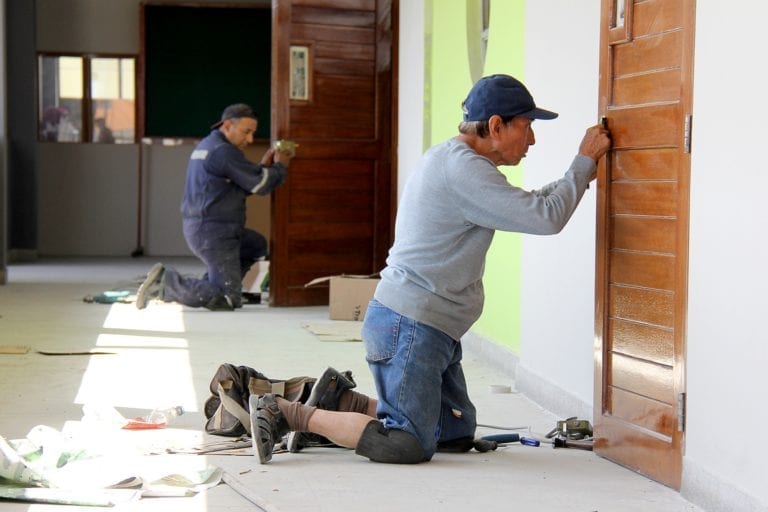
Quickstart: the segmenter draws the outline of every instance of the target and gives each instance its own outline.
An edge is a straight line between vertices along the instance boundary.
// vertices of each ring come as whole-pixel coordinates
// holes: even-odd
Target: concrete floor
[[[180,404],[188,411],[164,431],[111,431],[107,444],[117,452],[104,459],[101,472],[133,470],[130,463],[113,457],[195,447],[225,438],[204,435],[202,408],[211,378],[221,362],[251,366],[274,378],[320,374],[327,365],[353,372],[360,392],[374,393],[360,343],[322,341],[303,327],[306,322],[327,322],[327,307],[273,308],[254,304],[235,312],[211,312],[155,303],[140,312],[130,304],[105,305],[82,302],[86,295],[137,282],[156,260],[147,258],[59,260],[10,265],[8,285],[0,286],[0,346],[19,345],[31,348],[27,354],[0,354],[0,437],[22,439],[34,426],[45,425],[60,430],[81,426],[84,404],[111,404],[128,418],[155,408]],[[121,504],[110,510],[210,512],[231,511],[299,512],[304,511],[480,510],[487,511],[623,511],[652,512],[701,511],[672,490],[585,451],[512,445],[487,453],[439,454],[429,463],[413,466],[385,465],[370,462],[343,448],[313,448],[297,454],[277,453],[268,465],[260,465],[247,449],[239,455],[157,455],[150,461],[184,468],[206,463],[223,469],[228,482],[186,498],[151,498]],[[558,419],[514,391],[514,383],[471,352],[465,351],[464,367],[481,424],[508,427],[528,427],[533,435],[547,433]],[[80,511],[81,507],[0,502],[0,511]],[[169,261],[185,272],[197,273],[203,269],[192,259],[174,259]],[[110,352],[102,355],[42,355],[38,351],[71,352],[91,350]],[[512,393],[491,393],[493,385],[511,385]],[[497,429],[482,427],[477,434],[500,433]]]

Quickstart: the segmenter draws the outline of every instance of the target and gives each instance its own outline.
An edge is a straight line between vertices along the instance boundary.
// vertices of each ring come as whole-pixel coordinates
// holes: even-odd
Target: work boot
[[[334,411],[338,409],[338,402],[341,395],[345,391],[356,387],[351,371],[347,370],[341,373],[329,366],[313,385],[312,390],[304,405],[315,406],[320,409]],[[289,452],[296,453],[305,447],[316,446],[336,446],[324,437],[311,433],[305,433],[293,431],[289,433],[286,445]]]
[[[315,406],[321,409],[334,411],[338,409],[339,398],[346,390],[355,388],[356,384],[353,379],[350,369],[341,373],[329,366],[313,385],[312,390],[305,404],[311,406]]]
[[[163,276],[165,271],[164,266],[160,263],[156,263],[149,271],[146,278],[140,286],[137,293],[135,305],[139,309],[145,309],[149,300],[157,298],[162,298],[163,284]]]
[[[254,454],[258,455],[260,463],[263,464],[271,460],[274,447],[289,430],[288,423],[279,409],[275,394],[266,394],[260,397],[252,393],[249,398],[250,418],[252,443]]]
[[[209,310],[214,311],[233,311],[235,307],[232,300],[229,296],[224,295],[222,296],[217,296],[211,299],[204,307]]]

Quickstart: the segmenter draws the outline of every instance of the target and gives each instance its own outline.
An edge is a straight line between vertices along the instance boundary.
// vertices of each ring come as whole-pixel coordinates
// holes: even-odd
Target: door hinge
[[[677,432],[685,432],[686,408],[686,393],[678,393],[677,402],[677,413],[678,417]]]
[[[684,128],[684,152],[690,155],[691,149],[691,142],[692,120],[692,114],[687,113],[685,117]]]

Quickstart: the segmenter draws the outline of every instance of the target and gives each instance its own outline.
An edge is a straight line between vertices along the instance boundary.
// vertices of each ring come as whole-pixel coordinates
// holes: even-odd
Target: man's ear
[[[490,137],[494,139],[498,138],[501,132],[501,128],[503,127],[503,121],[501,116],[495,114],[490,117],[488,121],[488,125],[489,133]]]

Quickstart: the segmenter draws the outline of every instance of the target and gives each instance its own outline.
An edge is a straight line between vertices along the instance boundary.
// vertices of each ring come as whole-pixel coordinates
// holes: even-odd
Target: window
[[[44,55],[39,57],[39,140],[53,142],[135,143],[135,57],[71,56],[52,56]]]

